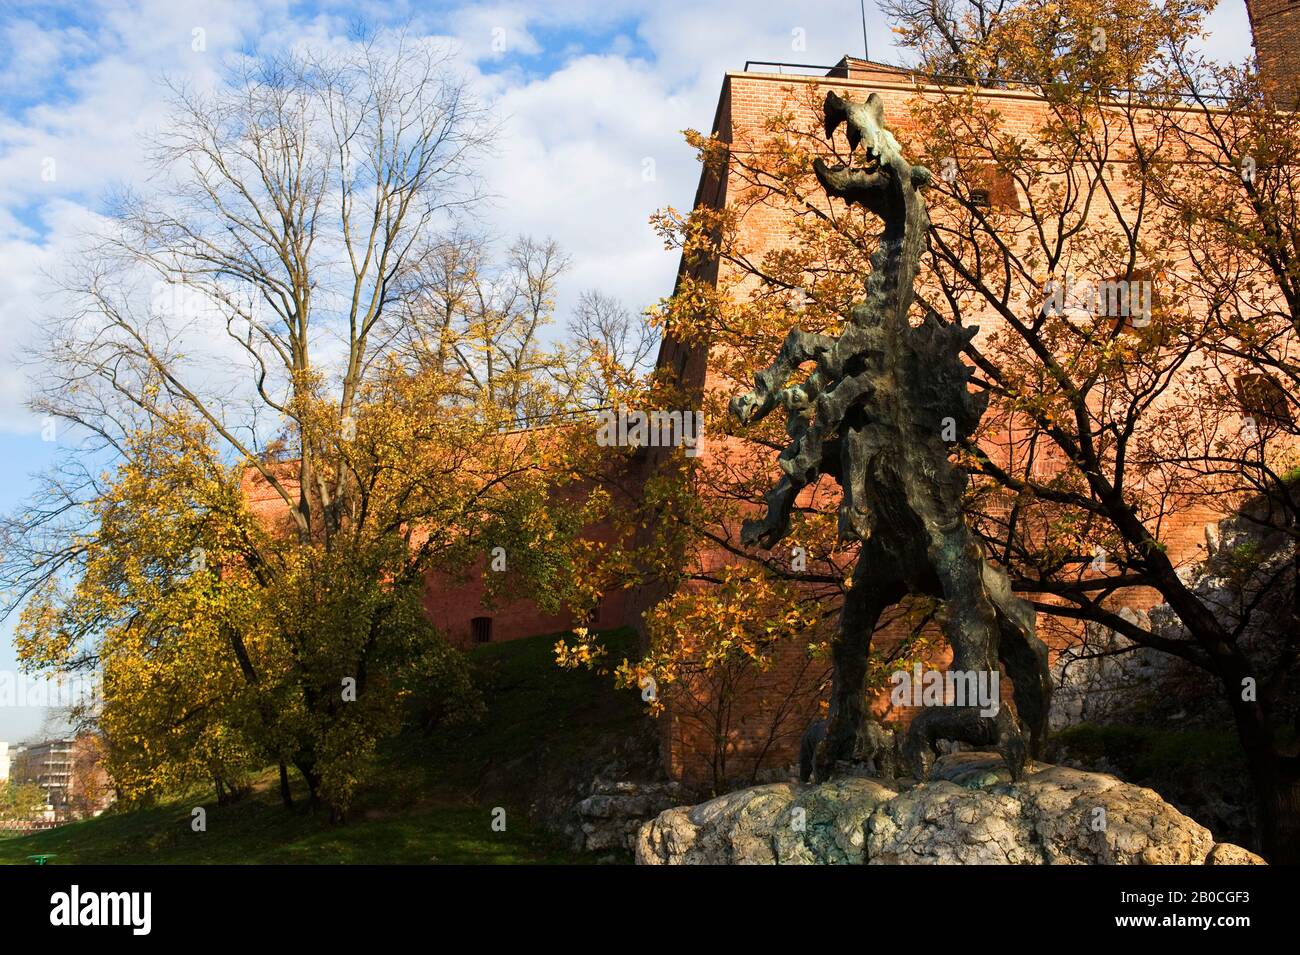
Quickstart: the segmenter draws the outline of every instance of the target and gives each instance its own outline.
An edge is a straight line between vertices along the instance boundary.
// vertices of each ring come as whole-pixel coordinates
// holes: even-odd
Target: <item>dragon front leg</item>
[[[734,397],[729,404],[730,413],[745,425],[759,422],[783,400],[782,392],[798,390],[783,387],[793,371],[805,362],[817,360],[834,348],[835,340],[825,335],[809,333],[795,327],[788,334],[774,362],[755,376],[755,388],[747,393]],[[790,402],[798,402],[802,395],[792,393],[789,397]]]
[[[827,439],[839,431],[847,408],[872,392],[873,386],[867,374],[841,380],[827,390],[820,371],[815,371],[803,385],[784,389],[777,394],[788,409],[786,429],[791,441],[779,458],[779,464],[785,475],[766,496],[766,515],[760,520],[746,520],[742,526],[741,542],[747,546],[772,547],[786,535],[790,526],[790,516],[799,492],[817,479],[821,472]],[[815,417],[810,421],[809,410],[815,410]]]

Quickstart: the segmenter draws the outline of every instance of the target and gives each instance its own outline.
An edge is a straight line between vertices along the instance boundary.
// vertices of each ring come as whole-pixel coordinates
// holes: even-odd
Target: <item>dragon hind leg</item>
[[[815,745],[814,772],[818,783],[830,778],[838,761],[852,759],[855,747],[866,713],[866,696],[869,656],[874,630],[884,610],[902,598],[906,591],[901,582],[889,572],[887,564],[868,543],[862,550],[843,606],[839,631],[832,646],[833,671],[830,710],[824,735]]]

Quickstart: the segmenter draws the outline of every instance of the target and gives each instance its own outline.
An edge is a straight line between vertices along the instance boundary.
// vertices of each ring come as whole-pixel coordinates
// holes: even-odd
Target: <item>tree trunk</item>
[[[312,761],[301,757],[294,760],[294,764],[308,785],[309,793],[309,801],[313,807],[320,804],[320,788],[321,778],[319,774],[314,771],[314,765]]]
[[[1233,681],[1225,681],[1228,688],[1228,701],[1233,710],[1239,739],[1245,753],[1255,799],[1258,851],[1272,864],[1293,864],[1300,860],[1300,776],[1295,767],[1297,760],[1282,756],[1275,750],[1271,724],[1258,713],[1258,706],[1240,700],[1240,691],[1233,692]]]
[[[278,766],[279,772],[280,795],[285,808],[290,810],[293,806],[293,802],[286,763],[281,759]]]

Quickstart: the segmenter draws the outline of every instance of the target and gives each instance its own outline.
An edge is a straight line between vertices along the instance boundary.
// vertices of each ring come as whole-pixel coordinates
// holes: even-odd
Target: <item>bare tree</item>
[[[489,144],[493,129],[440,46],[401,34],[373,36],[345,53],[302,53],[240,61],[217,91],[203,93],[172,84],[174,119],[152,145],[156,190],[118,197],[110,229],[94,243],[66,288],[73,308],[33,357],[42,385],[33,403],[38,411],[83,425],[121,452],[121,435],[178,410],[201,418],[225,443],[227,452],[247,460],[283,499],[302,538],[327,537],[338,529],[350,473],[307,421],[325,403],[341,423],[350,418],[367,373],[391,348],[386,322],[428,242],[429,231],[450,224],[480,193],[472,162]],[[280,432],[294,434],[292,474],[271,465],[260,451]]]
[[[556,281],[569,268],[570,260],[553,238],[539,240],[522,235],[507,252],[508,269],[499,307],[494,310],[485,302],[476,315],[470,332],[481,329],[481,342],[486,358],[496,364],[483,380],[484,387],[494,395],[498,389],[505,389],[505,403],[518,411],[521,423],[529,419],[537,409],[529,393],[538,376],[549,367],[550,361],[540,346],[539,335],[550,322],[554,313]]]
[[[565,360],[557,371],[557,382],[568,395],[584,407],[606,407],[611,403],[613,391],[629,386],[645,370],[659,339],[652,326],[640,316],[634,315],[622,302],[595,289],[588,289],[581,294],[568,323],[569,341]]]
[[[436,366],[441,372],[460,374],[465,395],[480,394],[510,410],[520,426],[534,421],[552,397],[547,387],[559,350],[548,348],[544,333],[553,320],[558,282],[571,262],[554,238],[517,237],[498,259],[488,239],[459,231],[428,247],[409,281],[405,307],[393,334],[416,364]]]
[[[593,288],[583,291],[557,342],[552,335],[558,286],[571,261],[553,238],[518,237],[498,259],[486,238],[459,232],[435,242],[425,251],[410,281],[403,311],[393,332],[412,362],[461,374],[466,395],[483,393],[513,411],[516,424],[540,423],[539,415],[552,413],[556,407],[578,411],[608,406],[613,392],[630,387],[644,371],[658,340],[650,324],[613,297]]]
[[[988,81],[1001,75],[996,62],[981,57],[980,45],[995,29],[1001,16],[1012,5],[1006,0],[884,0],[880,8],[894,23],[903,45],[914,49],[919,57],[918,65],[923,71],[939,76],[963,79],[970,82]]]

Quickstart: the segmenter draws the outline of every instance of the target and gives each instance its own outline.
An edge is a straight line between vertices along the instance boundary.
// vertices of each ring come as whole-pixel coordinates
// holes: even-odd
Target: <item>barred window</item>
[[[1007,171],[993,164],[984,164],[974,171],[969,195],[971,206],[983,208],[995,208],[1013,211],[1019,211],[1021,207],[1014,177]]]

